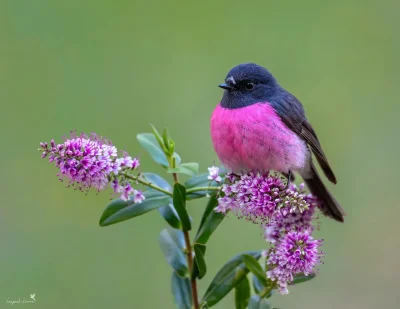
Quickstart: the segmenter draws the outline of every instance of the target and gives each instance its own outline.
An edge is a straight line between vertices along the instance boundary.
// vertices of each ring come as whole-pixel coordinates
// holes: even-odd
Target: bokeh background
[[[400,308],[399,260],[400,256],[398,179],[399,140],[400,2],[394,0],[372,1],[197,1],[99,1],[1,0],[0,5],[0,103],[1,145],[0,307],[8,308],[7,299],[29,298],[29,293],[36,293],[36,308],[175,308],[170,290],[170,270],[159,249],[157,238],[165,223],[156,211],[134,220],[104,228],[98,227],[98,220],[110,197],[109,192],[87,195],[68,189],[57,180],[55,168],[44,161],[36,150],[40,141],[59,140],[72,129],[88,132],[95,131],[113,140],[114,144],[141,158],[143,171],[163,172],[146,155],[134,137],[138,132],[148,132],[150,122],[161,128],[167,127],[177,143],[177,150],[185,161],[199,161],[202,171],[217,161],[209,135],[209,116],[223,93],[217,86],[231,67],[242,62],[256,62],[269,68],[283,85],[302,101],[339,179],[338,185],[330,187],[347,212],[345,225],[324,219],[318,236],[324,238],[326,257],[317,279],[294,288],[289,296],[273,296],[273,305],[279,308]],[[204,292],[213,275],[226,260],[238,252],[266,247],[258,227],[232,216],[222,224],[208,244],[208,276],[200,282],[200,296]],[[199,222],[205,201],[190,203],[189,208],[195,222]],[[215,308],[234,308],[232,294]]]

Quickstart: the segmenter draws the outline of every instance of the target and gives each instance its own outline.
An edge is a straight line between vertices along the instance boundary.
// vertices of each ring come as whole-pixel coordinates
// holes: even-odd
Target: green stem
[[[195,277],[192,277],[193,265],[193,249],[190,240],[189,232],[187,231],[183,231],[185,242],[186,251],[188,267],[189,275],[191,278],[191,285],[190,283],[191,289],[192,299],[193,305],[193,309],[199,309],[198,293],[197,288],[197,282]],[[169,160],[171,165],[173,169],[174,168],[176,167],[176,163],[175,158],[173,155]],[[177,173],[173,173],[173,178],[175,183],[178,183],[179,181]],[[186,193],[188,192],[187,190]]]
[[[134,176],[126,173],[120,173],[123,175],[127,178],[138,182],[141,183],[141,184],[156,190],[164,193],[172,197],[172,193],[166,190],[151,183],[147,181],[146,181],[138,176]]]
[[[264,288],[258,295],[261,299],[265,297],[275,288],[276,288],[276,283],[273,283],[273,284]]]
[[[188,189],[187,189],[186,193],[190,193],[200,191],[218,191],[222,188],[220,187],[196,187]]]
[[[188,264],[189,275],[191,276],[193,269],[193,254],[192,247],[190,241],[189,232],[187,231],[183,231],[185,240],[186,251]],[[199,309],[198,295],[196,278],[192,277],[191,280],[191,290],[192,294],[193,308],[195,309]]]

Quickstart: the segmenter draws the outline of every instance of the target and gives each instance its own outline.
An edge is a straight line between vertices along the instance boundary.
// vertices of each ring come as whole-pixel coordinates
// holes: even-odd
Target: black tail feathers
[[[323,203],[321,210],[327,216],[336,220],[340,222],[344,222],[344,218],[345,212],[336,200],[330,193],[324,184],[319,176],[315,167],[311,161],[311,174],[306,178],[303,177],[306,184],[313,195],[320,199]]]

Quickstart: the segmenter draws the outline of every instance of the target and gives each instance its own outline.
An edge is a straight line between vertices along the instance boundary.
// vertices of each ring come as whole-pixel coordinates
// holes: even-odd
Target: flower
[[[321,202],[311,194],[306,194],[303,183],[298,187],[292,184],[288,187],[277,174],[250,172],[242,175],[228,174],[226,178],[226,183],[222,185],[221,195],[218,199],[218,205],[214,211],[225,214],[230,211],[234,212],[238,217],[243,217],[255,223],[260,223],[264,230],[264,238],[272,244],[272,248],[264,252],[262,256],[266,257],[268,266],[267,277],[278,286],[282,294],[288,294],[288,285],[292,283],[296,275],[301,274],[308,275],[312,273],[315,266],[320,263],[322,255],[318,250],[322,243],[321,239],[315,241],[311,235],[314,229],[312,222],[316,209],[322,207]]]
[[[208,168],[209,174],[208,179],[212,181],[221,182],[222,179],[219,175],[219,168],[214,166]]]
[[[218,199],[219,204],[216,209],[217,212],[222,212],[224,213],[229,210],[233,211],[240,217],[244,217],[252,222],[265,224],[271,221],[272,218],[278,208],[278,205],[282,204],[282,195],[285,191],[285,185],[280,177],[273,177],[268,174],[270,173],[263,174],[251,172],[250,173],[239,176],[232,174],[227,174],[227,183],[223,185],[221,190],[225,196]]]
[[[125,157],[116,159],[116,164],[120,166],[121,167],[126,167],[130,168],[135,169],[140,165],[138,160],[136,159],[137,158],[133,159],[125,153],[124,152],[124,156]]]
[[[311,228],[311,223],[316,207],[320,207],[320,203],[316,198],[311,195],[306,195],[304,189],[304,185],[297,186],[291,184],[288,189],[282,178],[275,174],[250,172],[250,173],[242,175],[228,174],[226,178],[227,182],[221,186],[222,195],[218,200],[218,205],[214,211],[224,213],[231,211],[235,212],[239,217],[243,217],[255,223],[259,223],[266,228],[266,238],[271,242],[275,242],[282,232],[286,232],[290,230],[303,231]]]
[[[117,178],[121,171],[134,170],[139,166],[139,162],[136,158],[132,159],[125,151],[122,158],[117,158],[118,152],[116,147],[108,140],[98,136],[93,133],[89,136],[83,134],[76,136],[75,132],[72,132],[70,138],[65,139],[64,143],[56,145],[52,139],[49,147],[47,142],[39,143],[42,151],[42,158],[48,157],[50,163],[54,162],[55,166],[59,169],[57,176],[60,176],[60,180],[68,179],[68,185],[83,191],[93,188],[98,191],[105,189],[109,183],[115,192],[121,193],[121,198],[125,200],[129,200],[129,195],[136,191],[130,185],[123,177]],[[145,198],[139,195],[136,200]]]
[[[318,252],[319,248],[322,244],[322,240],[314,240],[308,231],[304,232],[298,232],[292,231],[285,235],[281,242],[273,249],[269,253],[267,259],[267,264],[271,265],[267,273],[267,277],[274,281],[276,280],[282,294],[287,294],[288,292],[287,286],[291,283],[296,275],[300,274],[309,275],[313,273],[315,266],[319,264],[322,256],[322,252]]]
[[[134,193],[135,190],[133,189],[129,183],[127,183],[126,186],[121,188],[120,191],[122,192],[121,197],[122,200],[127,201],[129,200],[129,196],[133,193]]]
[[[138,190],[134,190],[133,197],[134,203],[139,203],[145,200],[145,196],[143,195],[142,191]]]
[[[264,235],[266,240],[272,243],[274,243],[286,233],[293,230],[298,232],[311,231],[314,229],[312,222],[316,209],[321,207],[321,202],[311,194],[305,195],[304,184],[302,184],[298,187],[295,185],[290,185],[290,188],[286,190],[279,203],[278,202],[277,210],[273,217],[266,226]]]

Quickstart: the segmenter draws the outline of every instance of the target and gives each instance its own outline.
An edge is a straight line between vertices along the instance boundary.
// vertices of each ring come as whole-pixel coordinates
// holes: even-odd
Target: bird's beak
[[[230,90],[232,89],[232,86],[226,83],[224,83],[217,86],[221,88],[223,89]]]

